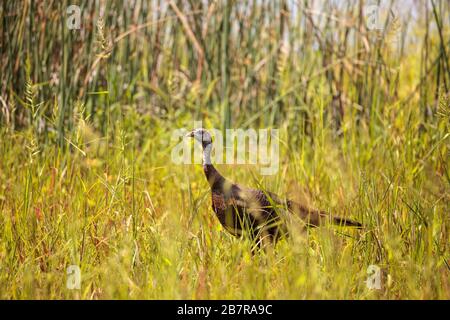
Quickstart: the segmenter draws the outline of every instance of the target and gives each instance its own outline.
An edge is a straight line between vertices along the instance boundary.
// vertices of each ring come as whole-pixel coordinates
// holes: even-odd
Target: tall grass
[[[67,30],[67,1],[3,1],[0,10],[0,59],[2,64],[0,99],[0,298],[63,298],[90,299],[117,298],[227,298],[450,299],[449,212],[449,114],[449,4],[444,1],[413,1],[407,13],[399,1],[382,1],[381,30],[368,30],[364,10],[369,3],[364,1],[213,1],[78,1],[82,14],[80,30]],[[246,242],[231,237],[221,228],[210,207],[209,189],[199,165],[175,165],[171,160],[171,131],[181,127],[191,128],[194,120],[202,120],[207,128],[280,128],[282,141],[280,170],[274,176],[261,176],[255,166],[218,166],[224,175],[249,186],[259,186],[316,207],[360,220],[366,227],[361,231],[326,227],[306,232],[294,229],[291,237],[267,252],[251,256]],[[81,290],[66,289],[66,268],[74,263],[82,269]],[[369,265],[382,267],[382,289],[370,291],[365,284]]]

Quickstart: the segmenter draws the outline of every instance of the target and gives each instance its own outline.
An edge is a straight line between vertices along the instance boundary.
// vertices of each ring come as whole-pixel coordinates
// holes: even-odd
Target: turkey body
[[[287,233],[284,227],[284,223],[277,211],[279,203],[272,203],[269,199],[263,192],[259,190],[244,188],[232,183],[228,188],[225,183],[225,187],[221,190],[216,190],[212,189],[211,193],[212,197],[212,208],[222,226],[235,237],[248,236],[259,245],[263,242],[275,242]]]
[[[339,225],[361,227],[361,224],[349,219],[338,217],[332,217],[325,212],[318,210],[311,209],[296,202],[289,200],[284,200],[272,193],[256,189],[251,189],[225,181],[211,188],[212,208],[222,226],[231,234],[238,237],[247,236],[259,246],[270,243],[275,243],[280,239],[288,235],[286,220],[290,215],[297,217],[304,221],[306,226],[311,227],[316,227],[326,222],[330,222]]]

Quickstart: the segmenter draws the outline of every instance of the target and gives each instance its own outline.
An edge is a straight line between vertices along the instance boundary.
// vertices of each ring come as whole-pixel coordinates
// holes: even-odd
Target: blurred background
[[[448,92],[449,74],[448,40],[449,2],[443,1],[174,1],[89,1],[85,2],[45,1],[4,2],[1,7],[2,123],[16,130],[33,124],[44,137],[55,131],[60,145],[64,144],[63,134],[73,127],[77,103],[82,104],[94,127],[105,135],[107,126],[131,112],[137,114],[141,121],[162,120],[177,121],[181,118],[209,119],[216,128],[241,127],[280,127],[285,122],[300,134],[312,135],[310,123],[320,94],[323,104],[323,117],[339,136],[347,129],[370,125],[374,128],[395,120],[397,110],[413,99],[420,111],[424,125],[433,120],[440,96]],[[24,91],[27,84],[32,91],[34,103],[39,104],[39,110],[30,113]],[[77,5],[78,11],[70,9],[70,5]]]

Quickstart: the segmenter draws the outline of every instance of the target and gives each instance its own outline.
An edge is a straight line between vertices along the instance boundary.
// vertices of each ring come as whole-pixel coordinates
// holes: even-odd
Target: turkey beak
[[[194,137],[194,132],[193,131],[188,133],[184,136],[187,137]]]

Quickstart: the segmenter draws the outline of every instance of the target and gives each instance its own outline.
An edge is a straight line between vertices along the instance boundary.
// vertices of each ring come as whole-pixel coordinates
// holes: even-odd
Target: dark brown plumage
[[[302,205],[290,200],[282,200],[275,194],[256,189],[247,188],[231,182],[223,177],[215,168],[211,163],[210,156],[212,145],[212,139],[210,134],[204,129],[199,128],[192,131],[187,136],[194,138],[202,144],[203,150],[203,167],[205,175],[211,188],[212,198],[212,207],[222,226],[229,232],[235,236],[249,235],[255,242],[258,246],[268,243],[274,243],[283,236],[287,234],[286,221],[282,216],[282,212],[287,212],[296,215],[304,221],[308,226],[315,227],[321,225],[323,222],[330,221],[335,224],[348,226],[361,227],[360,223],[345,218],[335,217],[331,217],[323,211],[309,209]]]

